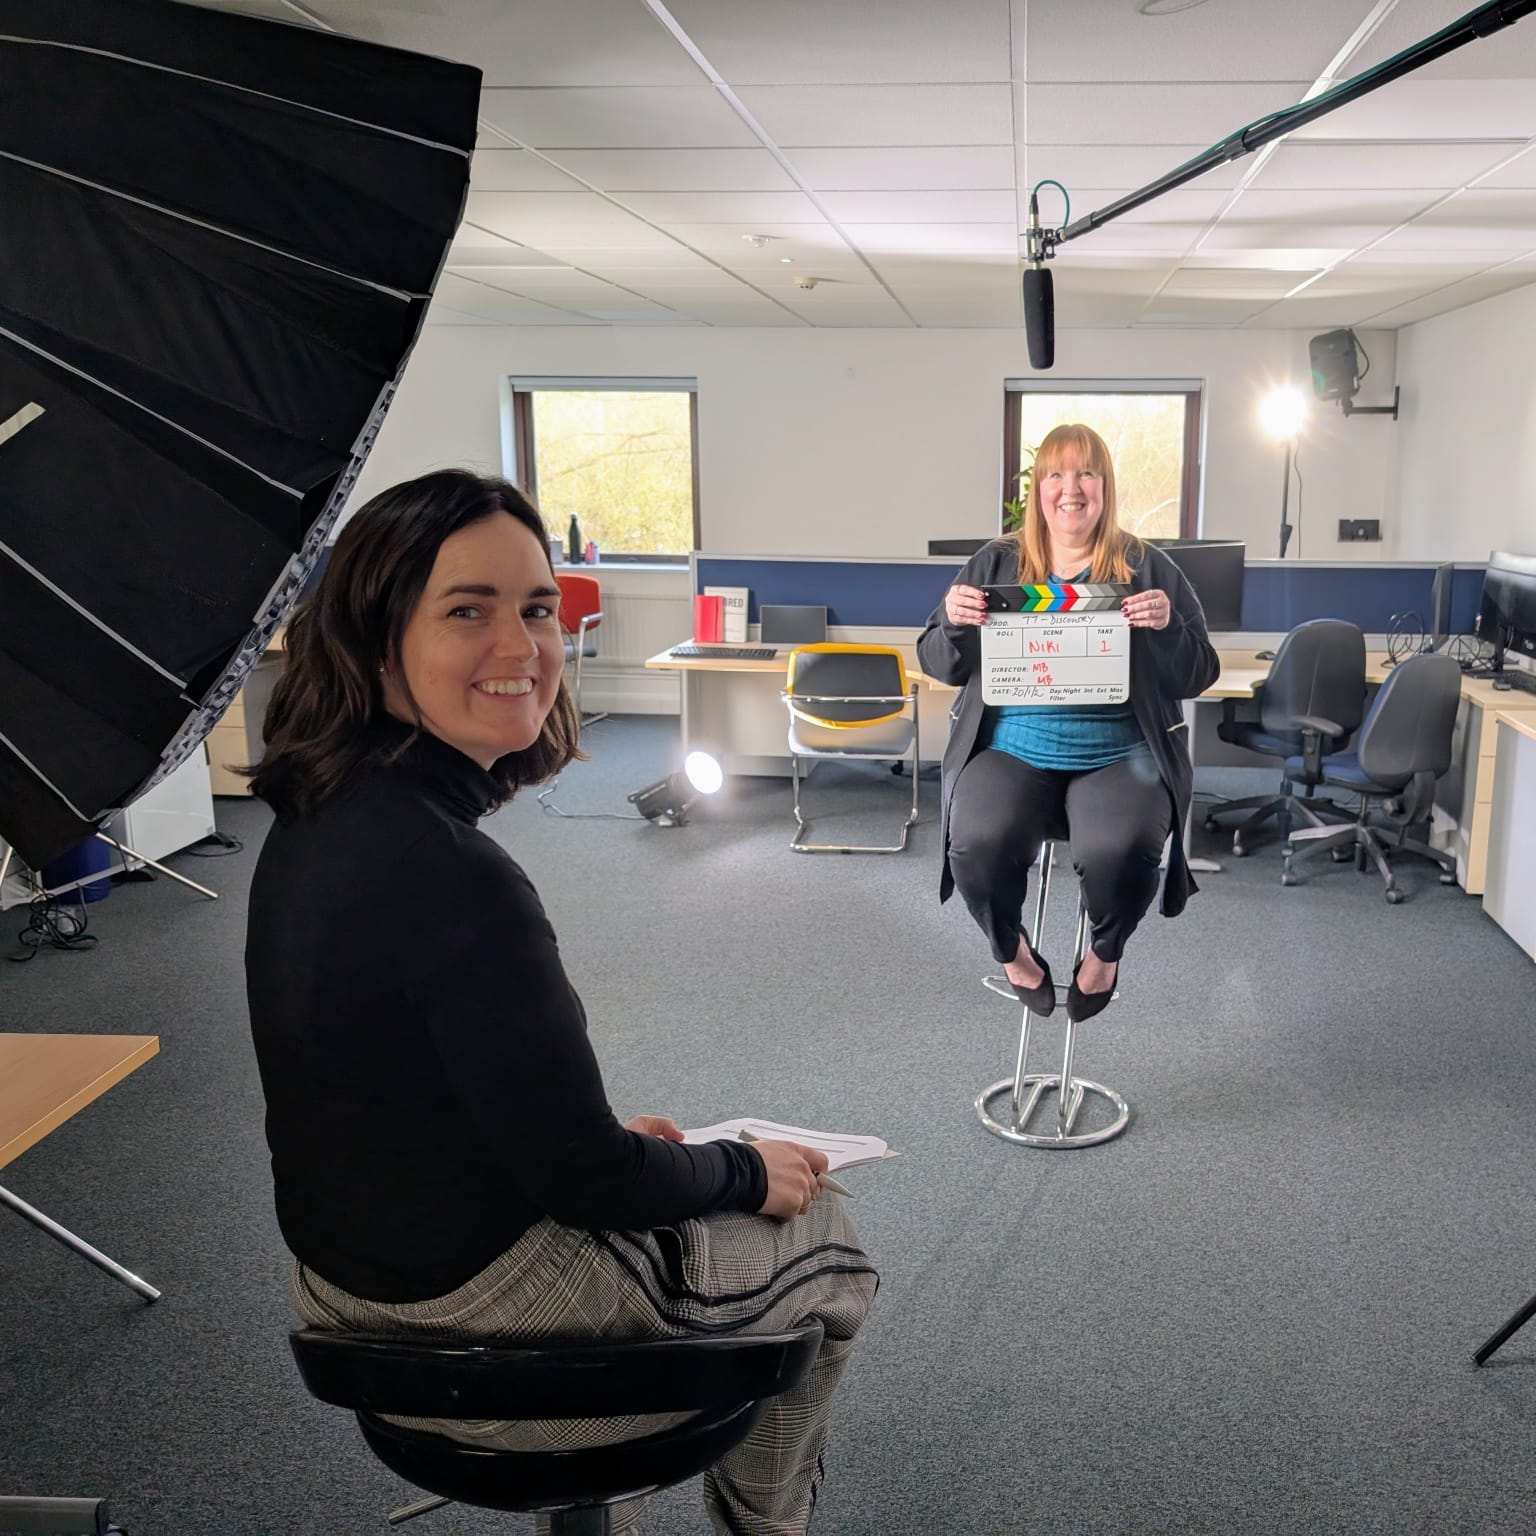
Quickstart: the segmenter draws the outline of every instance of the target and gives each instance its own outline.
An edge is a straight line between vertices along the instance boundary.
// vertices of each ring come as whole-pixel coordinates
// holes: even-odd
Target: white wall
[[[395,481],[451,463],[501,472],[500,380],[509,375],[690,376],[698,379],[702,547],[713,553],[922,555],[929,538],[983,536],[998,527],[1004,379],[1030,376],[1022,331],[433,326],[425,330],[352,503]],[[1054,378],[1198,378],[1206,388],[1204,535],[1246,538],[1255,557],[1275,555],[1282,475],[1282,452],[1257,427],[1257,402],[1268,386],[1306,379],[1306,332],[1172,331],[1061,331]],[[1331,408],[1317,413],[1299,454],[1305,489],[1300,531],[1289,552],[1312,558],[1374,558],[1400,554],[1394,543],[1339,545],[1339,517],[1379,517],[1391,529],[1386,488],[1398,427],[1385,418],[1344,418]],[[1387,399],[1395,368],[1392,334],[1363,334],[1373,362],[1371,386]]]
[[[1406,328],[1399,334],[1398,378],[1403,394],[1395,468],[1399,555],[1406,559],[1485,560],[1493,548],[1536,554],[1536,288],[1535,284]]]

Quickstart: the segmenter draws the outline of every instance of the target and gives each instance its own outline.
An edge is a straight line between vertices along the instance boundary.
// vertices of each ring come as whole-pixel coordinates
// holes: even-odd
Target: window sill
[[[661,572],[672,571],[686,574],[689,568],[687,560],[679,562],[605,561],[600,560],[594,564],[564,562],[554,565],[556,572],[571,573],[612,573],[628,571]]]

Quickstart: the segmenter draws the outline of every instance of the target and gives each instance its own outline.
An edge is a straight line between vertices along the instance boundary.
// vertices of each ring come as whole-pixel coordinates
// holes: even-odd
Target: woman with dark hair
[[[556,774],[577,752],[578,723],[565,687],[557,589],[538,512],[507,482],[448,470],[384,491],[346,525],[314,595],[297,609],[286,634],[286,669],[272,697],[254,789],[277,812],[252,880],[246,956],[249,1010],[264,1090],[279,1224],[296,1261],[293,1285],[299,1313],[316,1327],[447,1336],[655,1338],[823,1322],[826,1343],[802,1387],[773,1401],[752,1434],[705,1476],[705,1503],[718,1530],[766,1536],[804,1532],[815,1500],[832,1394],[876,1282],[839,1202],[817,1200],[824,1155],[785,1141],[687,1146],[669,1118],[615,1119],[550,924],[526,875],[476,823],[526,785]],[[534,1448],[643,1434],[659,1426],[654,1418],[601,1424],[430,1423],[423,1427],[486,1446]]]
[[[1067,1013],[1079,1022],[1101,1012],[1113,995],[1121,955],[1155,895],[1162,850],[1189,813],[1192,773],[1180,700],[1197,696],[1215,680],[1220,667],[1195,593],[1171,560],[1118,526],[1113,467],[1107,445],[1093,429],[1076,424],[1053,428],[1037,450],[1025,515],[1017,534],[991,542],[971,558],[932,616],[916,647],[925,674],[962,687],[941,769],[944,861],[939,895],[944,902],[956,887],[1020,999],[1036,1013],[1051,1013],[1056,989],[1049,967],[1024,933],[1022,917],[1028,874],[1048,830],[1066,825],[1090,921],[1090,943],[1066,993]],[[986,621],[985,586],[1051,582],[1129,583],[1122,609],[1132,629],[1129,698],[1123,705],[995,706],[982,703],[979,627]],[[1178,835],[1172,837],[1161,912],[1176,916],[1195,889]]]

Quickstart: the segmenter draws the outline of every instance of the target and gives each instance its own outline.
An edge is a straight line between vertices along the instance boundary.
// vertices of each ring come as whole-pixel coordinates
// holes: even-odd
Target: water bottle
[[[583,563],[583,545],[576,515],[573,513],[570,518],[566,546],[570,563]]]

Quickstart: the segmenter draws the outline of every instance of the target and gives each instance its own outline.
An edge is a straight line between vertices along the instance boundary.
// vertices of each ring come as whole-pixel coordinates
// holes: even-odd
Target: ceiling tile
[[[823,224],[824,216],[803,192],[769,192],[727,191],[723,192],[631,192],[623,195],[624,204],[642,217],[659,224],[684,223],[732,223],[748,228],[757,224]]]
[[[1269,301],[1278,300],[1312,274],[1300,272],[1274,272],[1260,269],[1240,268],[1182,267],[1170,276],[1163,290],[1167,294]]]
[[[470,63],[483,70],[486,86],[686,85],[701,79],[698,67],[642,6],[603,0],[458,0],[309,0],[310,8],[350,35]],[[285,6],[275,13],[291,23],[294,12]]]
[[[1486,141],[1492,139],[1525,139],[1536,135],[1536,93],[1529,79],[1437,80],[1414,75],[1395,81],[1295,131],[1294,139]]]
[[[821,193],[821,200],[828,213],[841,223],[986,223],[1005,222],[1018,229],[1017,195],[1011,188],[997,191],[850,191]]]
[[[478,192],[582,192],[586,190],[582,185],[549,164],[538,155],[522,150],[503,148],[485,148],[476,150],[471,163],[471,188]]]
[[[1536,278],[1536,274],[1528,271],[1501,278],[1496,277],[1471,279],[1437,291],[1398,307],[1379,311],[1368,317],[1371,324],[1394,328],[1455,310],[1518,288],[1529,286]]]
[[[561,168],[608,192],[692,192],[795,191],[795,183],[767,149],[629,149],[561,150],[557,156]]]
[[[756,137],[714,87],[704,84],[687,87],[631,87],[602,90],[580,89],[483,89],[480,108],[485,118],[523,143],[547,150],[566,148],[760,147]]]
[[[999,145],[1013,142],[1013,90],[1005,84],[948,85],[757,86],[740,89],[739,98],[777,145],[790,149],[799,146],[958,145]]]
[[[942,6],[922,0],[792,0],[669,0],[668,10],[715,69],[734,86],[762,84],[851,84],[900,82],[1007,81],[1010,62],[1008,7],[1002,0],[946,0]]]
[[[1270,190],[1249,189],[1241,192],[1222,223],[1275,226],[1281,228],[1346,226],[1375,228],[1378,232],[1416,216],[1445,193],[1436,191],[1352,189]]]
[[[435,295],[450,307],[463,312],[506,323],[519,323],[526,318],[547,315],[552,310],[563,310],[562,306],[546,304],[526,297],[516,296],[454,274],[445,273],[439,280]]]
[[[840,148],[798,147],[787,154],[798,175],[816,191],[946,189],[951,191],[1005,189],[1014,187],[1014,151],[1011,145],[870,147]]]
[[[1477,189],[1526,188],[1536,187],[1536,149],[1528,149],[1520,153],[1501,169],[1479,181]]]
[[[876,223],[849,223],[842,226],[848,237],[857,248],[874,256],[884,252],[965,252],[983,254],[1016,254],[1020,238],[1014,224],[1010,223],[942,224]]]
[[[1026,190],[1048,176],[1064,184],[1076,208],[1086,194],[1080,189],[1112,187],[1135,189],[1152,182],[1205,150],[1206,144],[1138,144],[1107,143],[1090,145],[1038,144],[1029,147],[1019,184]],[[1222,163],[1186,185],[1193,190],[1221,190],[1235,186],[1245,170],[1242,161]],[[1055,221],[1060,207],[1060,194],[1053,191],[1048,209],[1043,202],[1047,194],[1042,192],[1043,209]],[[1121,132],[1131,125],[1121,123]]]
[[[1310,81],[1249,84],[1227,83],[1030,85],[1027,106],[1028,136],[1032,151],[1029,176],[1037,176],[1037,159],[1043,145],[1108,145],[1123,142],[1130,127],[1146,142],[1211,145],[1260,117],[1299,100]]]
[[[1029,81],[1265,81],[1316,78],[1349,36],[1365,4],[1340,5],[1339,0],[1286,0],[1285,6],[1190,6],[1166,15],[1142,15],[1130,0],[1079,0],[1051,3],[1015,8],[1015,26],[1026,44]],[[1240,128],[1246,119],[1238,118],[1227,129]]]
[[[1312,142],[1294,139],[1281,143],[1253,184],[1261,191],[1332,188],[1445,190],[1459,187],[1508,155],[1514,146],[1507,141],[1456,143],[1419,142],[1399,143]]]
[[[1416,79],[1530,79],[1536,76],[1536,27],[1517,24],[1467,44],[1417,70]],[[1401,0],[1351,62],[1351,71],[1372,67],[1455,21],[1473,8],[1466,0]]]

